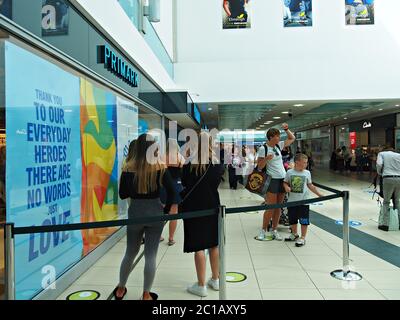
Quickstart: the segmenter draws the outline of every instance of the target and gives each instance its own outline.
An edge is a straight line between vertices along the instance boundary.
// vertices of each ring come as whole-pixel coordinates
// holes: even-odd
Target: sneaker
[[[206,297],[207,295],[207,287],[205,286],[199,286],[197,282],[191,286],[187,288],[187,291],[192,294],[202,297]]]
[[[274,240],[274,236],[272,232],[267,232],[266,231],[264,240]]]
[[[208,282],[208,284],[207,282],[208,286],[212,288],[213,290],[218,291],[219,291],[219,279],[216,280],[211,278]]]
[[[305,245],[305,239],[301,238],[297,240],[295,244],[296,247],[301,247]]]
[[[264,229],[261,229],[261,230],[258,236],[257,235],[257,240],[264,240],[265,238],[266,233]]]
[[[277,230],[274,230],[272,231],[273,239],[278,241],[282,241],[283,239],[279,233],[278,234]]]
[[[298,234],[294,234],[292,233],[288,236],[290,237],[285,238],[285,241],[296,241],[299,237],[299,235]]]

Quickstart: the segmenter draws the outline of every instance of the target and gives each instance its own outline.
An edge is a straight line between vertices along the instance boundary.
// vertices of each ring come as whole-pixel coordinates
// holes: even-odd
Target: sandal
[[[118,286],[114,289],[113,293],[115,300],[123,300],[123,299],[127,292],[127,288],[125,286],[125,290],[122,296],[120,297],[117,296],[116,293],[119,287]]]
[[[173,240],[169,240],[167,244],[169,245],[167,246],[171,246],[175,244],[176,242]]]

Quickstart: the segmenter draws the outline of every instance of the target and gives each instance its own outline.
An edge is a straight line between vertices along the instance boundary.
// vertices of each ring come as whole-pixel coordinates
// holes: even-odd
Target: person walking
[[[165,213],[169,213],[176,197],[172,178],[170,174],[163,165],[153,159],[159,158],[157,154],[153,154],[152,159],[148,159],[146,155],[150,147],[154,147],[155,142],[154,137],[147,134],[142,134],[136,141],[132,142],[133,146],[133,157],[125,163],[120,180],[119,195],[121,199],[131,199],[128,211],[128,218],[131,219],[157,216],[161,216]],[[127,226],[127,248],[120,268],[119,285],[114,289],[113,294],[116,300],[122,300],[127,292],[126,284],[135,258],[138,254],[143,237],[145,234],[144,255],[145,259],[143,293],[140,299],[147,300],[155,300],[159,297],[156,293],[150,291],[155,277],[156,267],[156,260],[160,238],[165,223],[161,221],[160,222],[131,225]],[[162,185],[166,190],[167,197],[165,206],[163,210],[160,200],[160,191]]]
[[[389,224],[390,202],[393,198],[393,208],[398,210],[398,214],[400,211],[400,154],[396,152],[391,146],[386,146],[383,151],[378,154],[377,161],[377,173],[382,176],[383,180],[383,224],[378,226],[379,230],[388,231],[389,229]],[[399,218],[400,220],[400,213]]]

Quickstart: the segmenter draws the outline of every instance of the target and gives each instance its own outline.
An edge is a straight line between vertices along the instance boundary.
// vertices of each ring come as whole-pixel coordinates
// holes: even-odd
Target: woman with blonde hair
[[[179,212],[184,212],[213,209],[219,208],[220,202],[218,189],[221,179],[221,170],[220,165],[213,153],[211,139],[208,133],[202,131],[199,135],[198,144],[194,151],[189,163],[185,164],[182,171],[182,183],[184,187],[183,198],[179,208]],[[219,290],[219,263],[218,240],[218,213],[208,216],[184,220],[184,252],[194,252],[195,264],[197,276],[197,282],[187,289],[191,293],[203,297],[207,296],[206,275],[206,262],[205,249],[209,250],[211,268],[212,270],[212,276],[207,283],[213,290]]]
[[[169,172],[172,178],[175,192],[175,196],[174,203],[180,204],[181,200],[180,193],[183,189],[181,181],[182,172],[182,168],[185,162],[185,158],[181,155],[179,146],[176,139],[169,138],[167,141],[166,150],[164,157],[162,162],[166,165]],[[177,225],[177,220],[171,220],[169,224],[169,236],[168,245],[171,246],[175,244],[174,236],[176,231]],[[165,189],[162,189],[160,196],[161,201],[164,205],[166,202],[166,196]],[[170,214],[178,214],[178,205],[175,204],[171,206]]]
[[[128,211],[128,215],[129,219],[148,217],[161,216],[165,213],[169,213],[175,197],[175,193],[172,179],[169,173],[163,165],[153,159],[158,158],[157,149],[152,155],[149,151],[153,150],[155,141],[153,137],[147,134],[142,134],[138,139],[130,143],[134,145],[130,150],[132,151],[125,164],[121,175],[119,193],[121,199],[131,199]],[[138,253],[144,234],[146,239],[144,247],[144,254],[145,260],[143,293],[141,298],[144,300],[156,300],[158,295],[150,291],[155,277],[156,265],[156,260],[160,237],[165,223],[161,221],[160,222],[130,225],[127,228],[127,246],[125,254],[120,267],[120,278],[118,286],[114,289],[113,293],[116,300],[122,300],[127,292],[126,285],[134,260]],[[167,195],[165,208],[163,209],[160,200],[160,192],[161,187],[165,187]]]

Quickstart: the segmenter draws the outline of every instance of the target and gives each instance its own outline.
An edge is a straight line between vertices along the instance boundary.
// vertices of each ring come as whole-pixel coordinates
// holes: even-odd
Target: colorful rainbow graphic
[[[113,220],[118,218],[118,170],[117,147],[117,135],[116,96],[94,85],[85,79],[81,79],[81,133],[82,155],[82,186],[81,209],[81,222],[88,222],[108,220]],[[103,228],[105,229],[87,230],[83,231],[84,255],[113,232],[116,228]]]

